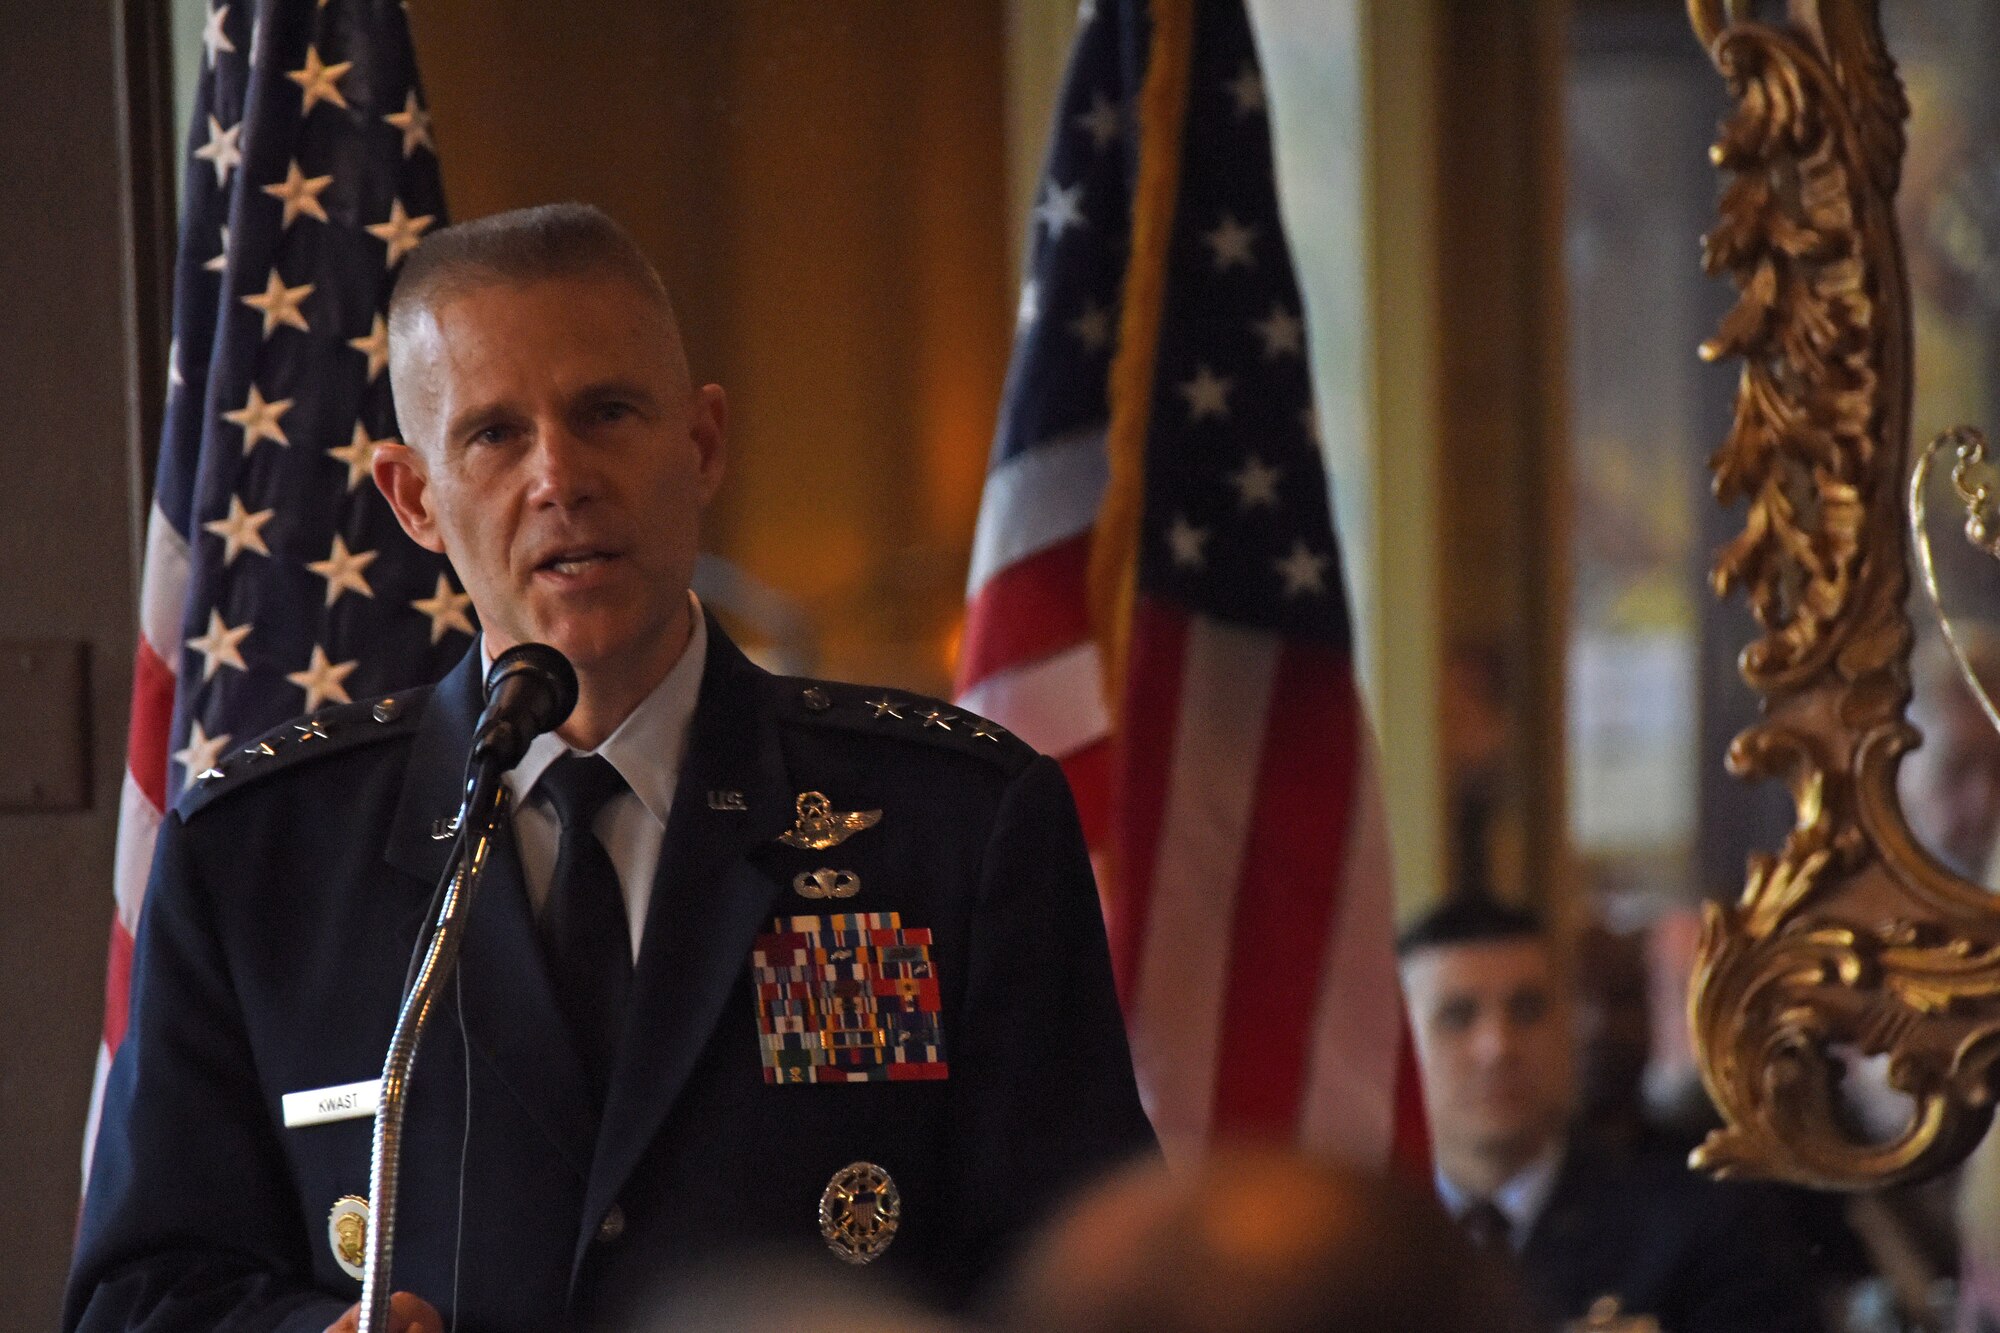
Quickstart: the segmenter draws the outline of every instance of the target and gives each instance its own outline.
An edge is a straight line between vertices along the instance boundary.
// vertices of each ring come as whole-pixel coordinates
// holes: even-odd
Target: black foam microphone
[[[471,758],[475,764],[488,763],[503,771],[517,765],[534,737],[558,727],[567,719],[578,699],[578,682],[573,667],[557,649],[538,643],[525,643],[506,650],[495,659],[485,681],[486,704],[477,724]]]

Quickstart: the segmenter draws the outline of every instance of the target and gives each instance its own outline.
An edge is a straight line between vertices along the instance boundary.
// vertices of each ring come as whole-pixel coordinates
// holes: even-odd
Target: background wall
[[[599,204],[624,224],[658,264],[678,302],[696,375],[722,383],[732,396],[732,471],[710,520],[704,546],[798,603],[826,674],[947,692],[969,542],[1008,351],[1013,305],[1006,115],[1005,6],[997,0],[914,6],[887,0],[821,5],[755,0],[724,6],[592,5],[589,19],[539,0],[433,0],[410,11],[454,218],[569,197]]]
[[[0,717],[0,756],[8,802],[0,805],[0,1180],[8,1200],[0,1212],[0,1252],[8,1259],[0,1293],[0,1328],[28,1330],[54,1326],[78,1198],[81,1137],[100,1023],[113,851],[134,633],[131,443],[139,411],[126,185],[119,4],[0,5],[0,154],[8,200],[0,216],[0,373],[6,408],[0,454]],[[42,676],[20,675],[21,643],[35,641],[87,653],[87,686],[80,707]],[[88,787],[79,806],[24,810],[24,777],[54,771],[81,757]]]

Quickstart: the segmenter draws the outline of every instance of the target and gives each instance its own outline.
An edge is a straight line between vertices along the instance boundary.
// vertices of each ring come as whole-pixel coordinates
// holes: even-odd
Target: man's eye
[[[508,438],[508,428],[501,424],[493,424],[481,428],[470,437],[470,443],[477,445],[494,445],[502,443]]]
[[[1549,997],[1543,993],[1531,990],[1517,993],[1510,998],[1508,1007],[1510,1016],[1517,1026],[1529,1026],[1539,1023],[1549,1012]]]
[[[602,424],[612,424],[623,420],[632,415],[633,410],[630,404],[619,401],[613,401],[598,404],[594,410],[595,419]]]
[[[1476,1013],[1476,1005],[1467,1001],[1454,1001],[1441,1006],[1436,1014],[1436,1022],[1439,1029],[1446,1032],[1461,1032],[1467,1030],[1472,1026]]]

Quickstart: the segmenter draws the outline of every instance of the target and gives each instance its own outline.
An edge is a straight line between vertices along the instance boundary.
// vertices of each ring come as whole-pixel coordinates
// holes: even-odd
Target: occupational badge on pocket
[[[844,1083],[945,1079],[948,1075],[941,1021],[941,1002],[929,928],[902,928],[898,912],[781,917],[753,945],[752,966],[764,1082],[771,1084]]]
[[[888,1171],[872,1163],[859,1160],[836,1172],[823,1192],[818,1206],[819,1229],[830,1250],[845,1262],[857,1266],[871,1262],[888,1248],[900,1225],[900,1194]]]

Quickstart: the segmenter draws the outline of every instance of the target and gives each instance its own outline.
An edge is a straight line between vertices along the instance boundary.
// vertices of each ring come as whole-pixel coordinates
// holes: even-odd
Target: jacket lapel
[[[794,813],[772,713],[771,678],[748,661],[711,618],[703,682],[664,838],[619,1054],[612,1075],[586,1197],[586,1222],[607,1210],[675,1103],[747,965],[754,938],[770,919],[780,886],[745,863],[745,852],[790,827]],[[709,793],[741,792],[744,810],[712,810]],[[577,1243],[579,1265],[590,1234],[588,1227]]]
[[[569,1037],[549,983],[511,830],[496,838],[469,917],[460,960],[460,978],[470,1042],[580,1177],[588,1177],[596,1116],[580,1060]],[[435,836],[458,811],[465,762],[482,702],[481,660],[476,647],[433,692],[418,730],[386,853],[390,864],[434,885],[446,868],[455,839]]]
[[[1539,1261],[1545,1253],[1560,1253],[1568,1249],[1573,1239],[1577,1203],[1588,1172],[1583,1150],[1578,1144],[1571,1143],[1566,1150],[1547,1199],[1532,1224],[1521,1250],[1524,1261],[1532,1255]],[[1528,1267],[1548,1266],[1538,1262]]]

